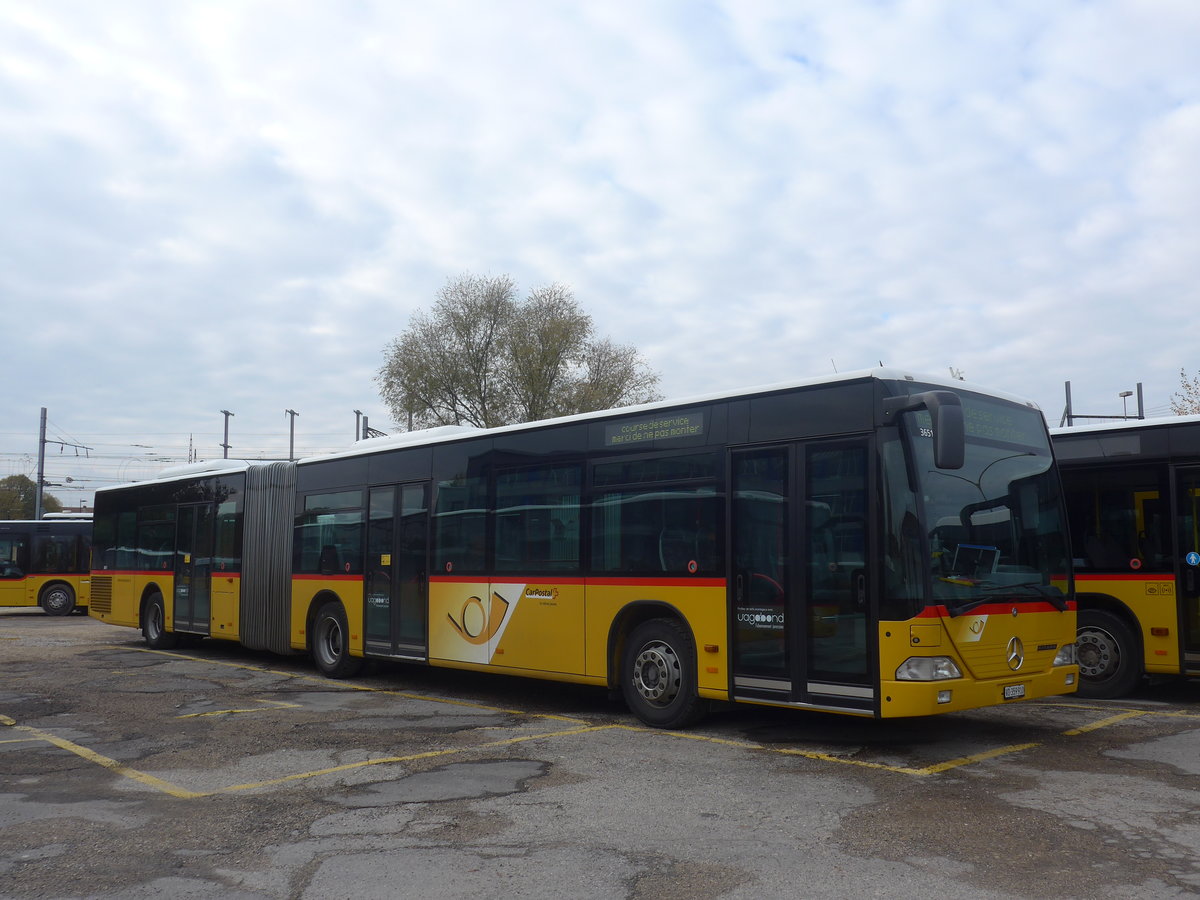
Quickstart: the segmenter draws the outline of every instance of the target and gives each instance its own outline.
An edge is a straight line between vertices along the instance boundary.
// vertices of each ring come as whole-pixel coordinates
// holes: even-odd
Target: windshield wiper
[[[953,618],[963,614],[981,605],[992,602],[992,598],[988,597],[978,597],[955,606],[946,605],[949,616]]]
[[[1038,582],[1029,582],[1013,584],[1004,584],[988,581],[979,581],[974,586],[988,596],[974,598],[952,607],[947,604],[947,609],[952,618],[960,615],[980,605],[995,601],[995,594],[1012,594],[1014,599],[1040,599],[1049,602],[1060,611],[1067,611],[1069,607],[1065,596],[1054,587]]]

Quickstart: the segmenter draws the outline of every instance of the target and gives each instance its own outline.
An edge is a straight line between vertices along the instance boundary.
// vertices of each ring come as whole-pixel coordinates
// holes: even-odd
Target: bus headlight
[[[896,680],[919,681],[929,681],[953,679],[962,677],[960,670],[950,657],[911,657],[903,662],[896,671]]]
[[[1060,648],[1053,662],[1053,666],[1063,666],[1075,664],[1077,660],[1076,655],[1076,646],[1073,642],[1065,645]]]

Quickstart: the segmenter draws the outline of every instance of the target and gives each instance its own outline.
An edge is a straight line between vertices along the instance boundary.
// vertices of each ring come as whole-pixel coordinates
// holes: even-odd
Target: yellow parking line
[[[1075,736],[1110,726],[1119,722],[1128,720],[1134,718],[1139,718],[1151,714],[1145,711],[1127,711],[1099,720],[1095,722],[1062,732],[1065,736]]]
[[[495,741],[469,747],[453,748],[423,752],[401,756],[377,758],[308,772],[298,773],[258,782],[231,786],[212,792],[212,794],[228,793],[278,785],[290,782],[377,765],[409,762],[417,760],[457,755],[542,739],[562,737],[609,729],[615,726],[589,726],[556,732],[540,733]]]
[[[257,699],[253,702],[268,704],[268,706],[253,708],[239,708],[218,710],[182,715],[175,717],[181,719],[207,717],[213,717],[223,715],[253,713],[265,712],[275,709],[301,708],[300,704],[262,699]]]
[[[67,750],[119,774],[155,788],[175,797],[190,799],[268,787],[371,766],[458,755],[530,741],[571,736],[609,730],[621,730],[705,742],[746,750],[751,750],[921,777],[932,775],[1041,746],[1038,742],[1015,744],[920,767],[901,766],[842,757],[822,752],[783,747],[771,747],[752,742],[618,724],[594,725],[576,717],[541,714],[440,697],[383,689],[347,682],[333,682],[323,677],[146,648],[112,647],[182,660],[317,683],[327,689],[331,687],[433,703],[570,723],[579,727],[505,739],[473,746],[427,751],[409,755],[377,758],[203,792],[190,791],[112,760],[81,746],[28,726],[17,726],[13,720],[0,714],[0,724],[10,725],[33,736],[27,740],[42,740]],[[1150,715],[1191,718],[1200,717],[1193,713],[1127,709],[1098,721],[1063,733],[1072,736],[1103,728],[1133,718]],[[219,710],[180,716],[188,718],[264,711],[259,708]],[[1092,710],[1112,710],[1111,706],[1043,703],[1049,707]],[[299,708],[299,704],[261,700],[275,708]]]
[[[627,726],[615,726],[630,730],[661,734],[677,738],[703,741],[716,744],[789,756],[797,756],[827,762],[917,776],[926,776],[947,771],[951,769],[1026,750],[1039,746],[1038,742],[1012,745],[922,767],[899,766],[842,757],[818,751],[811,751],[781,747],[769,747],[751,742],[743,742],[683,732],[660,732],[650,729]]]
[[[466,701],[377,688],[352,682],[334,681],[328,678],[283,670],[272,669],[146,648],[113,646],[108,649],[128,650],[165,656],[170,658],[221,666],[259,673],[277,675],[303,681],[315,683],[327,688],[333,686],[343,690],[380,694],[427,702],[500,713],[559,721],[582,725],[587,724],[586,720],[575,717],[538,713],[492,706]]]
[[[72,753],[88,761],[101,766],[125,777],[156,789],[171,796],[183,799],[195,799],[206,795],[187,790],[164,780],[124,765],[117,761],[75,743],[52,734],[29,726],[18,725],[15,721],[6,716],[0,715],[0,723],[31,735],[34,739],[46,742]]]
[[[1038,705],[1054,708],[1103,712],[1119,711],[1095,722],[1062,732],[1065,736],[1076,736],[1137,718],[1151,717],[1195,719],[1200,718],[1200,714],[1177,710],[1163,710],[1128,707],[1119,707],[1108,704],[1103,705],[1072,703],[1043,703]]]
[[[191,791],[160,778],[127,766],[75,743],[36,728],[19,725],[9,717],[0,715],[0,723],[29,734],[29,738],[0,742],[7,743],[42,741],[57,746],[122,776],[146,785],[178,799],[195,799],[277,785],[372,766],[463,754],[537,740],[568,736],[607,729],[614,726],[590,726],[555,732],[538,733],[500,740],[469,747],[451,748],[399,756],[378,758],[305,772],[297,773],[257,782],[229,786],[210,791]]]

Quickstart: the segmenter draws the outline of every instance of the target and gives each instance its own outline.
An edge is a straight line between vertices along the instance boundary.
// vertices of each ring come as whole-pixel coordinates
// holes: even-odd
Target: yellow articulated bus
[[[88,605],[90,573],[89,568],[91,519],[49,518],[41,520],[0,521],[0,607],[39,607],[51,616],[64,616]]]
[[[323,674],[349,677],[370,657],[567,681],[618,690],[642,722],[679,728],[697,720],[712,701],[741,702],[879,717],[916,716],[1073,692],[1075,623],[1060,486],[1043,417],[1033,405],[952,382],[874,369],[840,377],[485,430],[450,426],[361,442],[347,452],[293,463],[222,463],[171,471],[152,481],[102,490],[96,496],[91,616],[140,629],[154,648],[203,637],[235,639],[252,648],[309,652]]]
[[[1079,609],[1078,652],[1081,674],[1080,693],[1093,697],[1118,697],[1130,692],[1144,675],[1200,675],[1200,415],[1056,429],[1051,434],[1066,493]]]

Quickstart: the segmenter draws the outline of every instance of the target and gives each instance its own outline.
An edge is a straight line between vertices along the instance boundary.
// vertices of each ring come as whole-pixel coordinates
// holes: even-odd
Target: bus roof
[[[201,475],[229,474],[246,471],[253,466],[270,464],[268,461],[253,461],[234,459],[219,459],[168,467],[144,480],[104,486],[95,489],[97,493],[128,487],[134,485],[143,485],[191,478]]]
[[[483,429],[472,426],[448,425],[361,440],[345,450],[299,459],[298,465],[370,454],[400,447],[445,443],[471,435],[492,436],[563,424],[597,420],[631,414],[684,408],[707,403],[776,393],[800,388],[870,380],[906,381],[977,393],[1040,410],[1036,404],[1025,398],[944,376],[922,374],[886,367],[878,367],[806,379],[788,381],[573,415]],[[231,459],[216,459],[166,468],[144,480],[96,488],[98,493],[139,485],[191,479],[197,476],[227,474],[248,471],[251,467],[280,462]]]
[[[50,527],[65,527],[74,525],[87,526],[91,524],[92,518],[89,514],[86,518],[80,517],[66,517],[55,519],[45,519],[40,520],[30,519],[0,520],[0,528],[6,528],[18,526],[39,526],[44,529]]]
[[[1123,420],[1118,422],[1110,422],[1053,428],[1050,431],[1052,437],[1057,437],[1127,430],[1139,430],[1191,424],[1200,424],[1200,415],[1187,415],[1185,416],[1165,416],[1156,418]]]
[[[486,429],[470,426],[450,425],[362,440],[346,450],[299,460],[300,465],[373,453],[405,446],[444,443],[471,435],[486,437],[556,425],[589,421],[630,414],[677,409],[708,403],[780,392],[799,388],[872,379],[903,382],[909,381],[957,390],[965,390],[1020,404],[1041,411],[1036,404],[1024,398],[947,377],[917,374],[903,370],[882,367],[853,371],[815,378],[783,382],[597,411]]]

